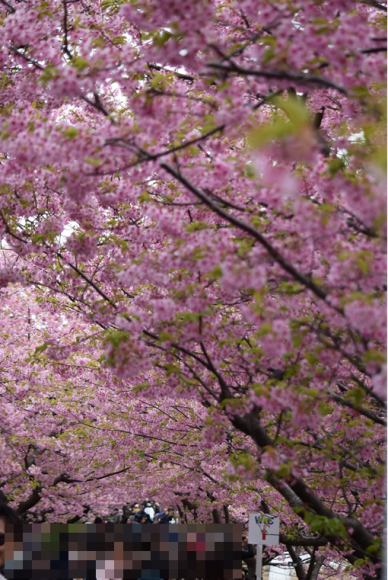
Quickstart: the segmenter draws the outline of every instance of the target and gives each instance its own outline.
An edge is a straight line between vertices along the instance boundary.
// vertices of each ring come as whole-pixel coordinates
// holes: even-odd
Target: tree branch
[[[295,279],[301,283],[315,294],[319,298],[326,301],[327,296],[327,292],[320,286],[311,281],[308,277],[294,268],[266,238],[251,225],[235,217],[223,209],[202,190],[196,187],[177,171],[167,163],[163,162],[159,165],[172,175],[199,199],[203,202],[216,213],[230,223],[255,238],[268,252],[275,261],[287,272]],[[335,309],[342,314],[343,311]]]
[[[33,65],[40,70],[43,71],[46,69],[36,61],[24,54],[19,52],[17,48],[13,46],[8,47],[17,55]]]
[[[306,580],[306,574],[304,570],[303,565],[301,560],[297,555],[295,551],[291,545],[286,545],[288,551],[294,564],[295,564],[295,573],[297,574],[298,580]]]
[[[283,71],[265,71],[257,69],[249,69],[243,68],[230,61],[228,65],[221,63],[207,63],[208,67],[224,71],[225,72],[235,72],[239,74],[250,76],[257,76],[267,78],[272,78],[282,80],[288,80],[302,85],[309,84],[313,84],[327,88],[332,88],[343,94],[347,95],[347,91],[344,88],[337,85],[331,81],[320,76],[299,74]]]
[[[11,13],[15,13],[16,11],[16,10],[12,5],[7,2],[7,0],[0,0],[0,2],[4,5],[9,9]]]
[[[64,14],[63,22],[64,28],[64,44],[63,42],[64,51],[68,56],[71,60],[73,57],[68,46],[68,20],[67,1],[63,2]]]
[[[387,422],[372,412],[362,407],[358,407],[351,402],[351,401],[344,398],[336,394],[330,394],[330,398],[336,402],[342,404],[340,405],[346,406],[354,410],[360,414],[372,420],[374,423],[379,424],[385,427],[387,426]]]
[[[383,47],[377,47],[366,49],[359,51],[363,54],[368,54],[382,52],[387,52],[387,46]]]

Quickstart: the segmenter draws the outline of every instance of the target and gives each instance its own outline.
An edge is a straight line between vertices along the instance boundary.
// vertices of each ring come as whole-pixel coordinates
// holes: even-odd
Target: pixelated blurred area
[[[74,579],[95,580],[119,579],[128,580],[150,580],[180,578],[238,579],[242,577],[241,542],[242,525],[238,524],[180,524],[160,526],[134,523],[129,525],[96,523],[88,525],[82,524],[34,524],[6,525],[6,544],[4,572],[8,580]]]

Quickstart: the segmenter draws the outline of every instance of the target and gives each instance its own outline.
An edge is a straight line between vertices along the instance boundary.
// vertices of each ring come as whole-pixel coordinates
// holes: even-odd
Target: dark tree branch
[[[64,14],[63,22],[64,30],[64,44],[63,42],[64,51],[68,56],[71,60],[73,57],[68,46],[68,18],[67,1],[63,2]]]
[[[92,287],[94,288],[96,292],[114,308],[116,309],[117,305],[87,276],[73,264],[69,262],[66,261],[63,256],[60,252],[57,252],[57,256],[59,257],[66,263],[81,277]]]
[[[208,63],[207,66],[221,71],[232,73],[234,72],[242,75],[251,76],[257,76],[266,78],[270,78],[282,80],[288,80],[302,85],[311,84],[328,88],[332,88],[343,94],[347,94],[347,92],[344,88],[337,85],[331,81],[322,77],[314,75],[308,75],[293,73],[285,71],[267,71],[256,69],[249,69],[243,68],[230,61],[229,64],[217,63]]]
[[[323,537],[318,537],[296,538],[289,537],[284,534],[280,534],[279,537],[280,543],[290,546],[299,547],[320,547],[327,546],[328,542],[327,538]]]
[[[382,52],[387,52],[387,46],[383,47],[377,47],[366,49],[359,51],[363,54],[368,54]]]
[[[101,112],[102,112],[105,117],[111,116],[110,115],[109,111],[104,107],[98,94],[97,93],[93,93],[95,100],[94,102],[87,98],[87,97],[83,95],[82,94],[81,99],[92,107]],[[111,123],[115,123],[114,119],[111,118]]]
[[[160,166],[173,176],[198,198],[217,214],[233,225],[255,238],[268,252],[275,261],[288,273],[295,279],[301,283],[315,294],[319,298],[326,301],[327,293],[322,287],[316,284],[305,275],[299,271],[283,257],[277,249],[259,232],[251,225],[237,218],[223,209],[202,190],[196,187],[175,169],[166,163],[162,162]]]
[[[27,499],[26,501],[20,502],[16,510],[17,514],[20,515],[24,513],[36,505],[40,501],[41,497],[40,492],[41,494],[42,488],[40,484],[39,486],[35,488]],[[51,487],[55,486],[61,482],[72,483],[73,481],[66,474],[62,474],[55,478],[53,482]]]
[[[33,490],[33,491],[27,499],[27,500],[20,502],[16,510],[16,514],[20,515],[24,513],[33,507],[40,501],[41,497],[40,492],[41,492],[41,488],[39,485],[39,487]]]
[[[19,52],[17,48],[13,46],[8,47],[18,56],[22,58],[26,61],[32,64],[38,69],[42,71],[46,70],[45,69],[45,67],[44,67],[38,63],[38,62],[24,54]]]
[[[373,7],[383,11],[386,12],[387,12],[387,3],[385,2],[381,2],[377,0],[359,0],[362,2],[360,3],[366,4]]]
[[[12,5],[7,2],[7,0],[0,0],[0,2],[4,5],[9,9],[11,13],[15,13],[16,11],[16,10]]]
[[[216,127],[208,132],[200,136],[167,150],[157,153],[153,154],[149,154],[144,151],[139,149],[139,151],[144,160],[156,160],[161,157],[166,156],[170,154],[175,153],[190,146],[200,142],[209,137],[219,132],[222,132],[225,126],[221,125]]]
[[[336,402],[342,405],[352,409],[371,420],[375,423],[381,425],[385,427],[387,426],[387,422],[383,419],[379,417],[374,413],[365,408],[354,405],[351,401],[340,396],[335,394],[330,394],[330,398]]]
[[[346,556],[346,559],[353,564],[357,558],[364,558],[367,548],[373,545],[374,539],[372,534],[365,528],[361,522],[352,517],[343,517],[335,513],[324,504],[304,482],[301,478],[292,478],[289,482],[279,478],[273,474],[269,474],[267,478],[268,482],[280,493],[292,508],[297,508],[298,515],[304,520],[311,512],[329,519],[337,519],[341,520],[346,528],[353,528],[350,536],[354,552]],[[243,416],[235,415],[232,421],[233,425],[240,431],[250,436],[260,450],[271,446],[272,441],[261,424],[259,417],[259,409],[255,408]],[[329,542],[335,545],[338,539],[336,536],[329,534],[324,534]],[[373,561],[378,562],[379,556],[370,556]]]
[[[286,545],[288,551],[290,555],[292,560],[295,565],[294,569],[296,574],[298,578],[298,580],[306,580],[306,574],[304,570],[303,565],[301,560],[297,555],[295,551],[291,545]]]
[[[171,73],[178,78],[185,80],[191,81],[195,81],[196,79],[195,77],[184,73],[182,73],[168,69],[164,67],[153,63],[152,63],[147,64],[147,65],[149,69],[158,71],[165,70],[170,73]]]

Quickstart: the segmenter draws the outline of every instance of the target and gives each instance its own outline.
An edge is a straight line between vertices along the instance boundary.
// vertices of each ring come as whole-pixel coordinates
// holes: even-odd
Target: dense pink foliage
[[[380,575],[380,545],[383,532],[383,499],[386,383],[384,103],[386,70],[385,4],[377,1],[307,0],[269,2],[265,0],[138,0],[133,2],[66,0],[0,0],[0,136],[1,333],[2,463],[1,490],[28,517],[64,521],[89,506],[95,513],[123,497],[134,500],[150,491],[187,509],[187,517],[206,520],[226,506],[236,522],[258,508],[282,513],[282,542],[292,554],[292,543],[316,550],[318,560],[351,564],[354,577],[372,578]]]

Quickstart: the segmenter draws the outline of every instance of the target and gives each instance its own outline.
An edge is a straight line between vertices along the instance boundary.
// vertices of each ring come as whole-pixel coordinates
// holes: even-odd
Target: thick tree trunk
[[[220,524],[221,522],[220,514],[218,510],[217,509],[213,509],[212,512],[213,518],[213,522],[216,524]]]
[[[363,559],[368,548],[373,545],[374,539],[367,529],[357,520],[350,517],[344,518],[343,516],[335,514],[332,510],[325,506],[318,496],[311,492],[306,484],[299,478],[293,478],[292,481],[286,481],[277,477],[273,474],[268,477],[268,482],[279,492],[292,508],[299,508],[298,515],[304,520],[309,512],[310,515],[312,510],[319,516],[323,516],[329,519],[337,519],[341,520],[346,528],[352,527],[352,531],[349,538],[352,544],[353,553],[348,554],[344,557],[352,564],[358,559]],[[272,446],[272,440],[260,422],[259,414],[261,410],[256,407],[244,416],[235,416],[232,422],[235,428],[251,437],[260,450]],[[338,540],[342,544],[344,538],[329,534],[324,535],[328,542],[338,546]],[[377,556],[370,556],[373,563],[378,563],[382,560]]]

